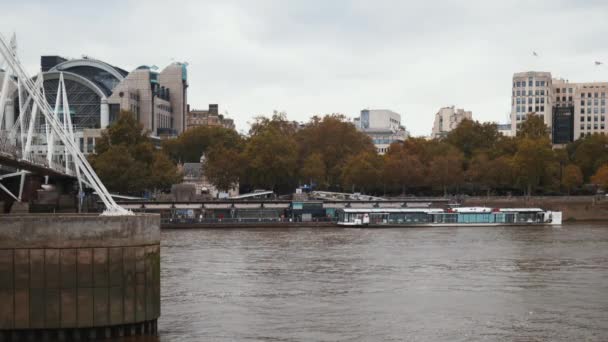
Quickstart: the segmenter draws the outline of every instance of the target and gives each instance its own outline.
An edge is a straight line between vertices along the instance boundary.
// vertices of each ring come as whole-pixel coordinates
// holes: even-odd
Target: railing
[[[166,224],[211,224],[215,225],[230,224],[248,224],[271,223],[299,223],[303,222],[308,223],[327,223],[336,222],[338,218],[328,218],[324,217],[322,218],[313,218],[308,221],[297,218],[293,219],[294,218],[201,218],[203,219],[195,218],[161,218],[161,224],[165,225]]]
[[[9,135],[9,131],[0,131],[0,153],[6,155],[15,160],[23,160],[35,165],[54,170],[58,172],[73,175],[75,174],[75,170],[73,162],[68,163],[68,168],[65,167],[65,161],[61,160],[53,160],[49,163],[46,155],[37,153],[30,151],[27,155],[23,155],[22,147],[13,140]],[[55,159],[60,159],[57,155]]]

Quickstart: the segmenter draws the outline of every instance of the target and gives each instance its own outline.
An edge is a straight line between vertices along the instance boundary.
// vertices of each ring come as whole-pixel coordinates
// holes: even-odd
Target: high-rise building
[[[219,108],[217,104],[209,104],[208,110],[203,110],[195,109],[189,110],[187,117],[187,122],[186,129],[201,126],[219,126],[230,129],[235,129],[234,121],[230,119],[219,113]]]
[[[546,124],[550,129],[553,144],[564,144],[589,134],[598,133],[604,134],[608,133],[606,126],[606,93],[608,93],[608,82],[573,83],[563,79],[554,79],[549,72],[531,72],[514,73],[513,79],[511,121],[511,128],[514,135],[519,126],[526,118],[529,113],[541,116]]]
[[[445,137],[448,133],[459,125],[463,120],[467,119],[472,120],[472,111],[466,111],[463,109],[457,109],[453,106],[449,107],[443,107],[435,114],[435,118],[432,130],[431,138],[438,138]]]
[[[356,127],[371,138],[379,154],[383,154],[387,152],[390,145],[395,142],[402,142],[408,137],[408,133],[404,126],[401,125],[401,115],[395,112],[388,110],[373,110],[366,109],[362,110],[359,118],[355,118],[354,122]]]

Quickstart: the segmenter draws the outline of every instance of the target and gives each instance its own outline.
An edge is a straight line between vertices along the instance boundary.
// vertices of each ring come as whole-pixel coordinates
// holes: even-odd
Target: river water
[[[161,341],[608,341],[608,226],[597,224],[568,224],[560,228],[540,227],[494,227],[378,229],[276,229],[176,230],[162,232],[162,316],[159,323]]]

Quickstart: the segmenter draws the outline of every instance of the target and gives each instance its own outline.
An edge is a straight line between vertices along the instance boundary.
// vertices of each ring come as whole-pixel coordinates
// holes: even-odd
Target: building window
[[[545,102],[545,98],[543,98],[545,97],[541,98],[541,103],[544,104]]]
[[[573,89],[571,88],[569,88],[568,91],[569,93],[573,93]]]
[[[596,91],[594,94],[595,99],[596,98],[598,98],[598,94]]]
[[[540,98],[536,97],[535,99],[535,103],[537,104],[540,103]]]
[[[535,106],[535,111],[538,112],[539,110],[539,106]]]
[[[583,100],[581,100],[581,106],[584,106],[585,105],[585,101]]]
[[[566,93],[566,88],[562,88],[562,93]]]
[[[533,94],[532,90],[528,90],[528,96],[532,96]]]
[[[585,119],[582,115],[580,118],[581,123],[582,122],[586,121],[585,120]]]
[[[591,98],[592,96],[592,94],[591,93],[587,93],[588,96],[586,97]]]
[[[570,102],[574,101],[572,100],[572,96],[569,96],[568,99],[569,103]]]
[[[598,99],[594,99],[594,105],[597,106],[598,104]]]
[[[558,95],[556,98],[556,102],[559,102],[560,101],[560,97]]]
[[[589,106],[587,109],[587,114],[591,114],[591,109]]]
[[[598,109],[596,106],[594,109],[594,114],[598,114]]]
[[[585,109],[583,108],[581,108],[580,113],[583,114],[585,113]]]
[[[545,86],[545,81],[541,81],[541,86],[545,87],[543,86]]]
[[[566,101],[566,97],[564,95],[562,98],[562,101],[566,102],[564,101]]]
[[[528,104],[532,104],[533,103],[533,99],[532,98],[528,98]]]
[[[556,93],[560,94],[558,93],[560,93],[560,89],[558,87],[556,90]]]
[[[528,112],[532,112],[532,108],[534,107],[530,106],[528,108]]]
[[[544,112],[544,106],[541,106],[540,108],[541,112]]]
[[[521,83],[522,82],[518,81],[516,83],[516,87],[520,87]]]
[[[587,121],[590,122],[591,120],[591,116],[587,116]]]
[[[584,124],[581,124],[580,126],[580,130],[584,130]]]
[[[605,121],[605,116],[602,115],[600,119],[602,122]]]

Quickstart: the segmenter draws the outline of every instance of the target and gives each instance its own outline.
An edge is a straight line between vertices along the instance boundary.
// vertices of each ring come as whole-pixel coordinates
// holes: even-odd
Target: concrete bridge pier
[[[76,341],[157,334],[157,320],[160,315],[160,219],[158,215],[148,214],[115,217],[79,214],[30,214],[26,215],[0,215],[0,341]]]

